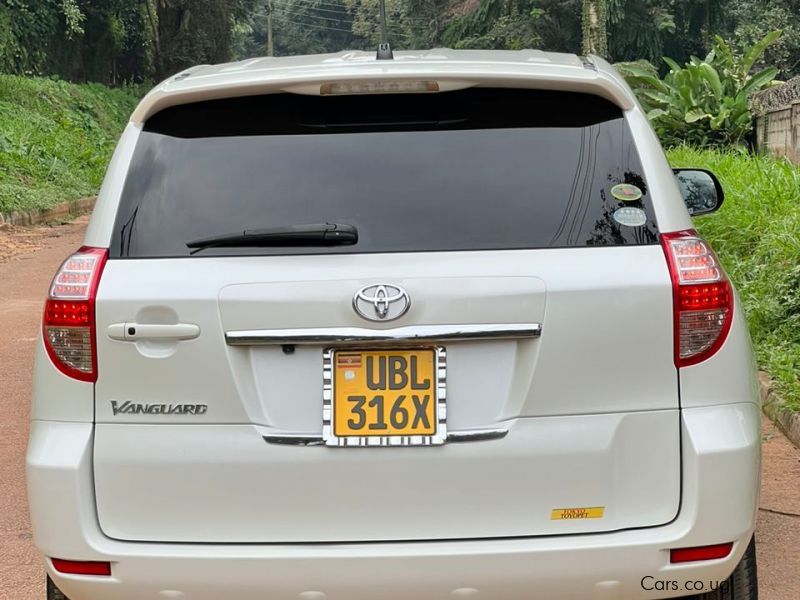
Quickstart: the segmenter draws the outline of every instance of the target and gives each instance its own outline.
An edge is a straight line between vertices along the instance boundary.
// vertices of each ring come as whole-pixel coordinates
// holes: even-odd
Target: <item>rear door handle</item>
[[[110,324],[107,330],[109,338],[116,340],[123,341],[158,340],[190,340],[198,337],[200,333],[200,327],[195,324],[182,323],[172,324],[141,324],[133,322]]]

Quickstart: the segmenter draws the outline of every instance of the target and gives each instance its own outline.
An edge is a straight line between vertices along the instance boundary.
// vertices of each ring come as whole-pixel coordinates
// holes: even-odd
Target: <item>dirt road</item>
[[[80,245],[86,218],[75,223],[54,228],[0,230],[0,600],[40,600],[44,598],[43,582],[44,574],[40,561],[32,547],[25,496],[24,457],[27,436],[33,348],[39,326],[43,299],[52,274],[64,257]],[[759,571],[761,600],[795,600],[800,597],[800,453],[771,424],[764,428],[764,459],[763,488],[758,530]]]
[[[0,229],[0,600],[40,600],[44,598],[43,571],[39,558],[32,547],[25,493],[24,456],[27,441],[30,398],[32,357],[41,317],[43,299],[54,271],[69,252],[80,246],[85,225],[85,218],[75,223],[54,228]]]

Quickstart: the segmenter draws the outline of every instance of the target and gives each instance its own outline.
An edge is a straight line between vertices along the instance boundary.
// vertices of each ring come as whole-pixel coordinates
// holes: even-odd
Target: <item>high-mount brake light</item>
[[[43,337],[48,354],[54,365],[64,374],[77,380],[93,382],[97,379],[96,339],[94,306],[97,287],[107,258],[107,249],[83,247],[64,261],[53,279],[45,306],[43,322]]]
[[[662,245],[667,259],[672,280],[674,324],[674,359],[677,367],[685,367],[704,361],[716,353],[725,341],[733,319],[733,292],[729,281],[711,247],[693,229],[661,234]]]
[[[360,80],[356,81],[346,81],[323,83],[320,87],[320,95],[345,95],[373,94],[422,93],[440,92],[439,82],[427,80]]]

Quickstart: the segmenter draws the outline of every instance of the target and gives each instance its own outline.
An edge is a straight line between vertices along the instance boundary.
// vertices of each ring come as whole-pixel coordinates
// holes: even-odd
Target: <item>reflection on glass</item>
[[[312,223],[346,223],[359,229],[358,245],[329,247],[211,248],[201,256],[413,252],[580,247],[657,243],[657,229],[649,190],[630,130],[619,108],[598,97],[562,92],[476,88],[439,95],[389,95],[376,98],[340,97],[336,99],[279,94],[212,101],[169,108],[151,117],[139,137],[121,199],[111,250],[112,257],[188,257],[187,241],[244,230]],[[614,211],[625,206],[643,210],[648,220],[641,226],[622,226],[613,219]],[[613,185],[635,185],[643,194],[639,200],[621,202],[610,194]]]
[[[689,170],[683,170],[676,173],[676,179],[681,192],[690,214],[701,214],[711,212],[717,208],[719,203],[717,188],[713,179],[709,174],[703,171]]]

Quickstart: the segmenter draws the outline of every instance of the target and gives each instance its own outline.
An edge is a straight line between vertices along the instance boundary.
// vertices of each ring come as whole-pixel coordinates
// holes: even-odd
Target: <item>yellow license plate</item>
[[[327,442],[332,445],[428,445],[444,442],[444,378],[443,349],[436,348],[376,350],[331,350],[328,355],[330,374],[330,400]]]

